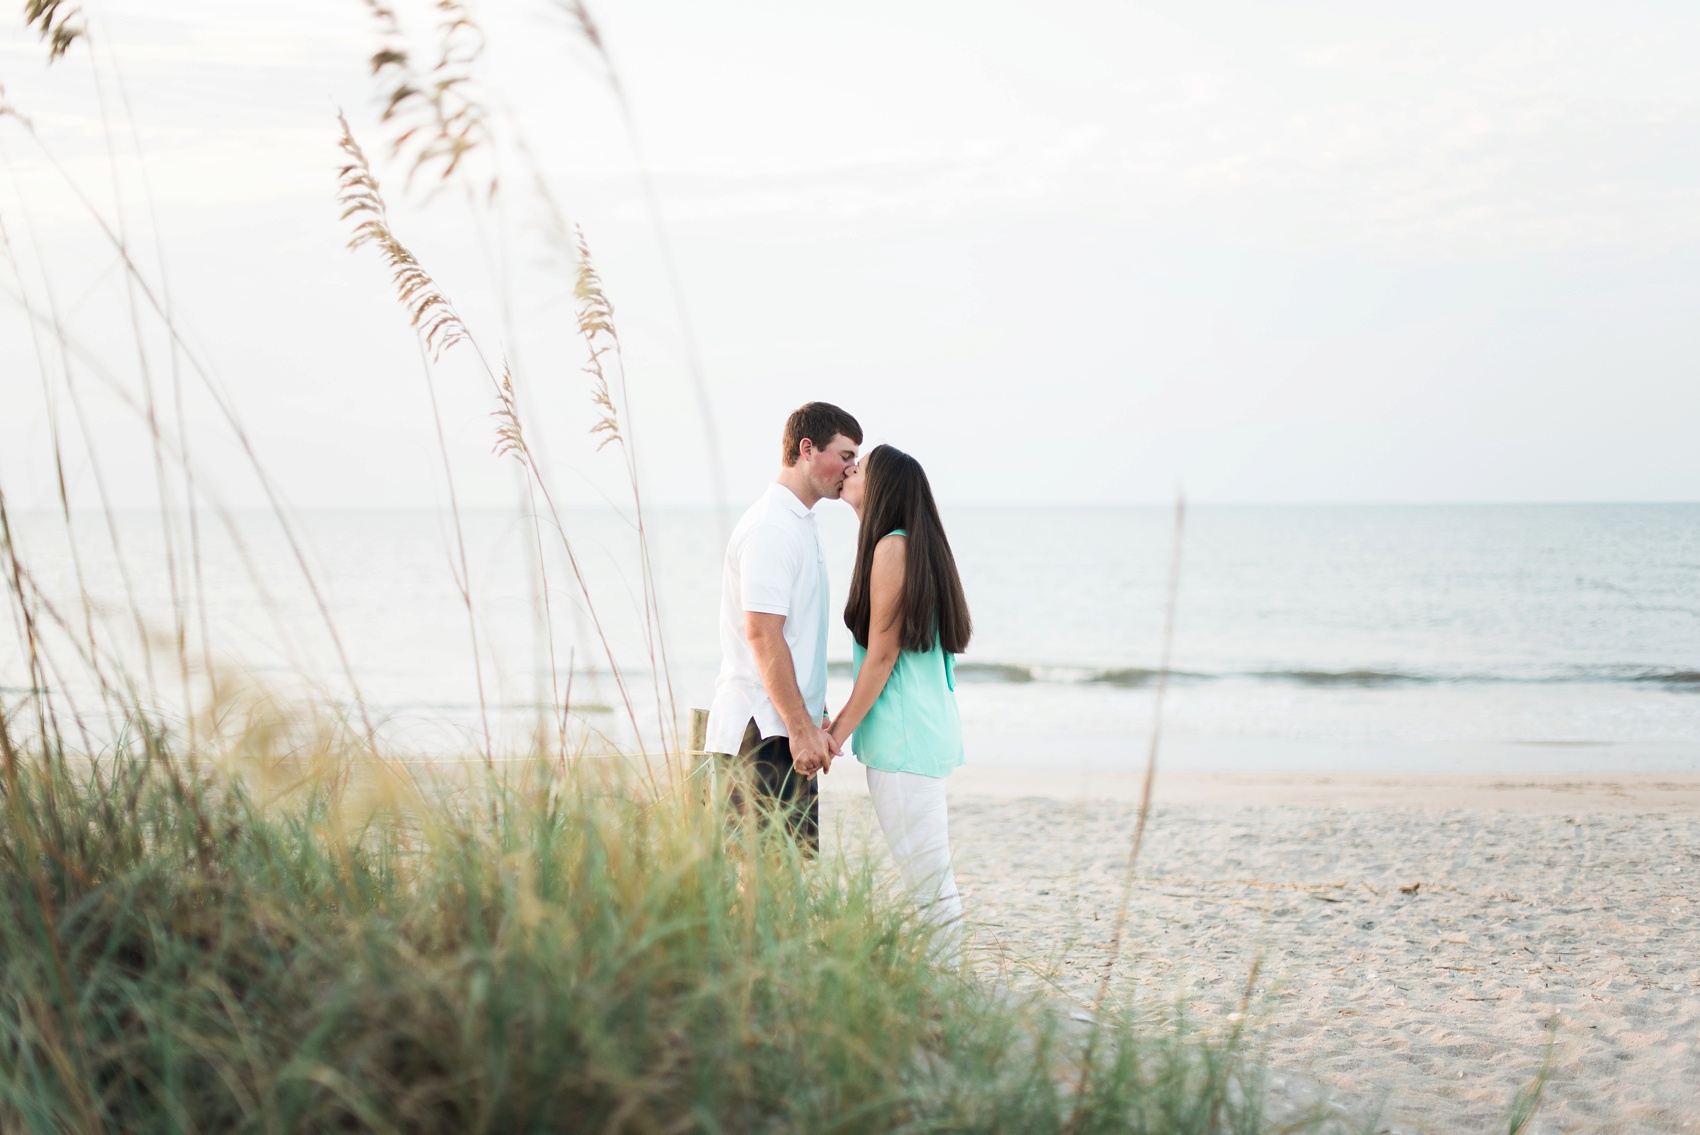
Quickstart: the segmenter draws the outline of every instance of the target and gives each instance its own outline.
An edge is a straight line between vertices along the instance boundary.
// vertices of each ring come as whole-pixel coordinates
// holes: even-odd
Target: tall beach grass
[[[11,1131],[800,1131],[1261,1132],[1254,1051],[1245,1043],[1204,1043],[1173,1030],[1136,1031],[1112,1013],[1092,1030],[937,965],[933,928],[883,889],[869,861],[833,855],[808,863],[775,825],[737,824],[700,792],[653,795],[644,778],[546,759],[466,781],[426,778],[323,738],[304,746],[276,721],[233,741],[224,759],[188,776],[159,748],[82,762],[35,750],[7,726],[0,855],[0,1128]]]

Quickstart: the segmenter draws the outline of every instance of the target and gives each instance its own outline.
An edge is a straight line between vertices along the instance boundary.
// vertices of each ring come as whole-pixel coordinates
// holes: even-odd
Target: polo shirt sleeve
[[[739,553],[740,605],[747,612],[788,615],[791,607],[793,587],[801,568],[796,541],[774,525],[762,524],[750,532]]]

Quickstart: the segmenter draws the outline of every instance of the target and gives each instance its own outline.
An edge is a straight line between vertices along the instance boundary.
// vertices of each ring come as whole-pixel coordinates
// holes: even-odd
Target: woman
[[[846,476],[841,496],[859,515],[859,537],[845,620],[854,638],[855,680],[851,696],[829,728],[840,747],[853,733],[855,758],[865,766],[875,813],[904,880],[930,919],[945,929],[948,958],[959,959],[961,904],[950,863],[945,777],[964,760],[960,718],[954,692],[954,655],[966,649],[972,624],[957,570],[925,473],[915,459],[889,445],[879,445]]]

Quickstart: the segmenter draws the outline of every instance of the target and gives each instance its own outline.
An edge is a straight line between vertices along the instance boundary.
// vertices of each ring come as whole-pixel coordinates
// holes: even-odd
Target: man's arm
[[[788,730],[794,766],[799,773],[812,776],[816,771],[829,771],[832,757],[838,754],[839,746],[809,713],[797,684],[794,660],[783,635],[785,615],[746,611],[744,615],[745,632],[766,692]]]

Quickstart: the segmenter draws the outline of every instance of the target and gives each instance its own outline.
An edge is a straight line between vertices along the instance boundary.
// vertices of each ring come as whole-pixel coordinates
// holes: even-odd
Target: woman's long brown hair
[[[901,649],[922,652],[930,650],[937,640],[948,653],[959,654],[967,647],[973,628],[960,577],[926,476],[919,462],[894,447],[882,444],[871,450],[861,464],[865,484],[855,563],[844,620],[858,644],[866,648],[869,640],[872,565],[875,547],[883,537],[900,528],[906,533],[905,577],[897,611]]]

